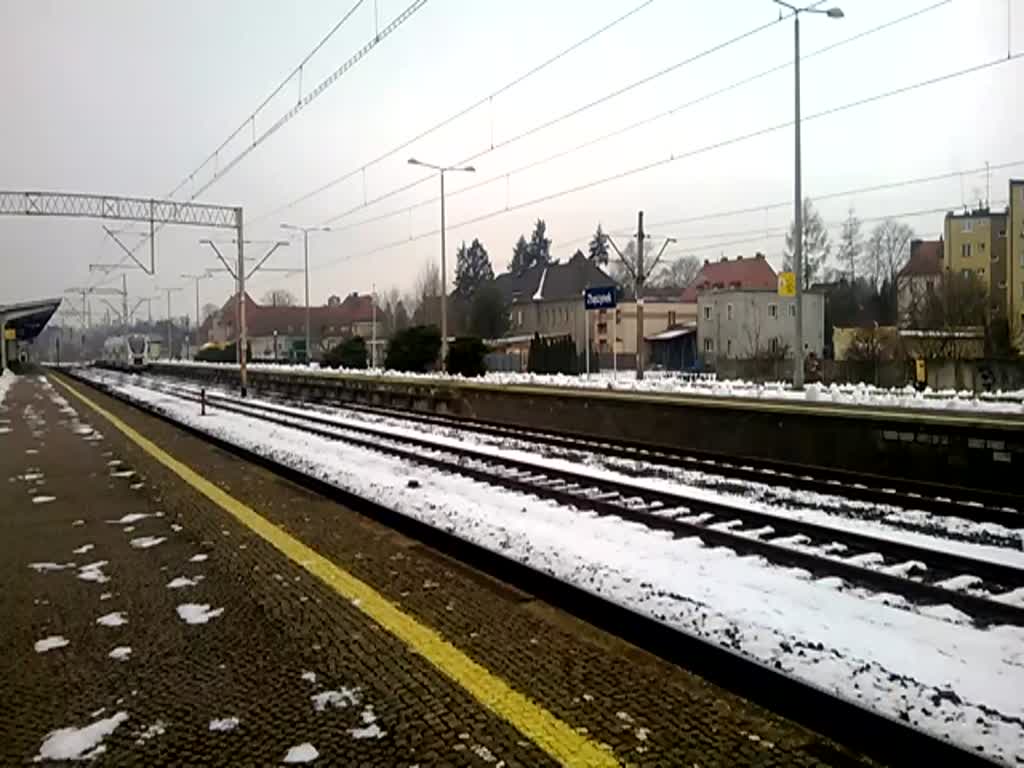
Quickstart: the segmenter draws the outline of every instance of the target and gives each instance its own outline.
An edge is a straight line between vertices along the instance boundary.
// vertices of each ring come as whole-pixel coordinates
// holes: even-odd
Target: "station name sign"
[[[605,286],[607,287],[591,288],[585,289],[584,294],[585,309],[590,310],[611,309],[617,306],[616,290],[614,286]]]

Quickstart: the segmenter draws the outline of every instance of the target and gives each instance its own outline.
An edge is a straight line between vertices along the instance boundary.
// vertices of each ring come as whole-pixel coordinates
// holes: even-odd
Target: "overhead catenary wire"
[[[793,14],[790,14],[757,26],[654,72],[612,91],[529,128],[515,135],[459,160],[452,164],[458,166],[467,165],[492,152],[512,145],[526,138],[588,111],[680,69],[727,48],[779,24]],[[431,181],[434,176],[425,176],[407,183],[328,218],[321,223],[325,225],[333,225],[338,221],[358,211]],[[819,5],[824,0],[820,0],[813,5]]]
[[[447,193],[447,200],[453,198],[565,157],[658,121],[790,67],[792,62],[788,61],[754,74],[655,114],[520,166],[469,184]],[[364,203],[325,221],[335,233],[339,233],[408,213],[417,208],[437,203],[441,199],[437,195],[403,207],[391,210],[340,227],[334,222],[343,217],[421,184],[423,180],[416,180]],[[803,62],[915,18],[949,4],[953,0],[942,0],[868,29],[802,56]],[[508,140],[515,141],[540,129],[532,128]],[[480,155],[475,155],[465,162],[478,159]]]
[[[643,173],[650,170],[766,135],[793,125],[793,120],[788,120],[751,131],[720,141],[637,166],[511,205],[484,213],[449,225],[448,229],[453,230],[491,219],[518,210]],[[809,122],[951,80],[981,71],[1016,61],[1024,56],[1024,51],[1007,58],[1002,57],[889,90],[817,112],[803,117],[802,122]],[[440,229],[433,229],[404,239],[392,241],[359,253],[336,258],[311,267],[311,269],[320,269],[340,262],[371,255],[440,234]]]
[[[332,179],[318,187],[287,203],[250,220],[250,226],[280,213],[312,198],[363,172],[367,169],[404,150],[425,137],[434,133],[477,109],[542,71],[571,53],[627,20],[652,4],[656,0],[645,0],[638,5],[592,32],[483,97],[420,132],[392,148],[355,168]]]

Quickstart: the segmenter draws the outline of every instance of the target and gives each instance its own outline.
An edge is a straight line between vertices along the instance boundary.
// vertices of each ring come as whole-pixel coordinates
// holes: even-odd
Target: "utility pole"
[[[646,276],[644,265],[645,238],[643,226],[643,211],[638,211],[638,218],[637,241],[636,254],[637,263],[635,278],[635,295],[637,319],[636,326],[636,380],[642,380],[644,376],[643,347],[644,337],[644,313],[643,292]]]
[[[280,228],[299,232],[303,234],[304,253],[304,264],[305,286],[304,300],[305,306],[305,361],[308,365],[312,361],[311,340],[311,317],[309,283],[309,233],[313,231],[324,232],[331,232],[330,227],[325,226],[315,227],[303,227],[286,223],[282,223]]]
[[[375,282],[371,286],[371,299],[372,303],[371,314],[371,368],[376,368],[376,340],[377,336],[376,317],[376,297]]]
[[[202,274],[181,274],[180,277],[194,281],[195,291],[195,307],[194,340],[197,351],[199,347],[199,329],[201,324],[200,315],[200,280],[208,278],[212,276],[209,271]]]
[[[247,357],[246,353],[247,343],[246,309],[245,304],[245,285],[246,273],[244,259],[243,210],[239,206],[236,210],[237,238],[237,270],[238,292],[238,324],[239,328],[237,353],[239,362],[240,382],[240,392],[242,397],[246,398],[248,381],[247,368]]]
[[[638,227],[636,235],[636,254],[635,263],[631,264],[609,235],[605,234],[606,241],[610,243],[629,273],[633,277],[637,317],[636,340],[636,379],[641,381],[644,377],[643,345],[644,341],[644,318],[643,291],[647,278],[655,269],[669,244],[676,242],[675,238],[667,237],[657,255],[650,265],[645,264],[645,242],[649,235],[645,234],[643,226],[643,211],[638,211]]]
[[[124,333],[127,337],[128,331],[128,325],[129,321],[128,314],[128,294],[127,289],[126,274],[122,272],[122,305],[123,311],[122,316],[124,327]]]
[[[800,70],[800,13],[821,14],[833,19],[841,19],[844,15],[841,9],[834,7],[826,10],[811,7],[799,8],[783,0],[774,0],[775,3],[791,10],[794,22],[794,107],[795,111],[794,126],[795,153],[794,162],[795,179],[794,188],[794,257],[795,343],[793,382],[793,389],[800,390],[804,385],[804,351],[802,318],[803,314],[803,221],[802,200]]]

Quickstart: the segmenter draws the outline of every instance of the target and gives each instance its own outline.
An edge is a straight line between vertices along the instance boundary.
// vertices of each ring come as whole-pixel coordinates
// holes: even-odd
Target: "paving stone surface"
[[[548,765],[551,757],[343,599],[182,482],[76,400],[34,378],[17,382],[4,404],[12,432],[0,436],[0,478],[9,477],[0,508],[0,646],[9,650],[0,661],[0,720],[12,733],[0,743],[0,763],[30,762],[55,728],[84,726],[125,711],[129,717],[106,738],[97,765],[278,764],[290,747],[309,741],[321,755],[315,765]],[[559,610],[149,416],[90,390],[88,395],[181,460],[321,554],[367,583],[505,681],[590,738],[609,746],[622,764],[700,766],[868,765],[821,737],[574,619]],[[186,624],[176,610],[186,602],[224,610],[204,624]],[[33,644],[49,636],[64,636],[68,645],[37,653]],[[210,731],[211,721],[234,717],[240,722],[232,731]],[[331,690],[338,705],[317,710],[313,697]],[[128,623],[104,627],[96,619],[120,611]],[[375,724],[381,738],[353,738],[353,733]],[[60,570],[32,569],[30,563],[75,564]],[[115,647],[131,647],[127,660],[109,658]],[[137,514],[150,515],[130,524],[108,522]]]

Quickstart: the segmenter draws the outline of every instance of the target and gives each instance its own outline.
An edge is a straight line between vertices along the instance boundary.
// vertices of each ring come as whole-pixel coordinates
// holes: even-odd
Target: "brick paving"
[[[61,726],[82,725],[123,710],[131,716],[104,742],[108,764],[276,764],[293,745],[308,741],[322,754],[318,765],[546,765],[548,756],[326,587],[178,480],[90,411],[73,401],[78,417],[62,412],[39,382],[19,381],[7,398],[12,434],[0,435],[0,477],[12,475],[0,520],[0,615],[13,617],[0,626],[0,643],[10,651],[0,663],[0,720],[13,731],[0,745],[4,760],[30,761],[48,732]],[[297,538],[363,580],[493,672],[577,729],[610,746],[623,764],[702,766],[867,765],[826,740],[431,550],[395,532],[91,390],[89,396]],[[109,583],[82,582],[77,568],[36,574],[29,562],[85,563],[108,559]],[[309,698],[317,692],[358,687],[360,703],[317,713]],[[186,626],[174,612],[186,600],[226,609],[206,625]],[[368,705],[385,735],[379,739],[352,739]],[[104,521],[139,511],[153,514],[131,531]],[[70,645],[39,654],[32,644],[49,635],[65,635]],[[210,733],[209,721],[233,715],[241,720],[235,732]],[[117,628],[95,625],[98,615],[124,610],[129,623]],[[174,576],[205,576],[196,586],[171,591],[165,586]],[[150,534],[167,540],[146,550],[132,547],[130,539]],[[106,656],[114,645],[132,646],[130,660],[121,663]],[[123,460],[118,469],[137,473],[113,478],[107,461]],[[144,739],[146,726],[164,723],[164,733]],[[52,494],[56,501],[33,505],[31,493]],[[93,440],[77,423],[92,424],[104,437]],[[72,550],[90,542],[96,548],[81,556]],[[299,677],[306,670],[317,673],[316,685]],[[204,563],[188,562],[196,552],[210,556]]]

